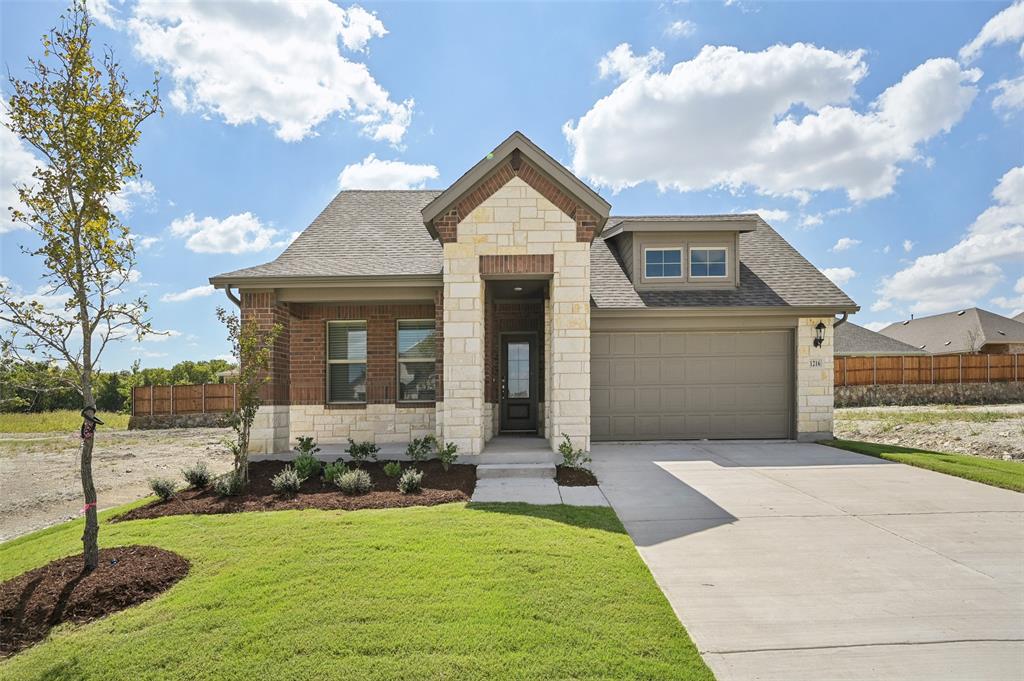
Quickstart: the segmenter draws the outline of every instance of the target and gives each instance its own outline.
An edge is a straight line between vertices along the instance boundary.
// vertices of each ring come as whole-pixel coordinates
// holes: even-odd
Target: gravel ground
[[[79,516],[83,504],[80,478],[77,435],[37,434],[0,434],[0,542]],[[231,434],[231,429],[198,428],[165,430],[100,432],[93,455],[93,472],[101,510],[149,495],[148,479],[155,477],[170,477],[184,484],[179,470],[202,459],[216,473],[227,471],[231,465],[231,454],[221,442]]]
[[[1024,460],[1024,404],[1005,405],[953,406],[873,407],[837,409],[834,426],[835,436],[839,438],[866,441],[991,458]]]

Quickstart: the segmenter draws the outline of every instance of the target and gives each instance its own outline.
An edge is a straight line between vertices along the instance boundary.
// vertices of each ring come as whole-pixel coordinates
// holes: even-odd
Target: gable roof
[[[1021,312],[1013,317],[1014,320],[1020,322],[1024,323],[1024,312]]]
[[[678,308],[697,307],[831,307],[853,312],[859,309],[855,302],[800,254],[764,221],[758,218],[757,230],[739,234],[740,286],[734,289],[663,291],[637,291],[624,270],[618,255],[604,238],[595,238],[591,248],[591,293],[594,304],[600,309]],[[687,216],[672,216],[674,220]]]
[[[890,355],[929,354],[923,350],[848,321],[835,327],[834,332],[834,355]]]
[[[893,323],[879,332],[884,335],[904,342],[934,354],[957,353],[978,351],[986,344],[1024,343],[1024,324],[977,307]]]
[[[598,218],[597,234],[601,231],[612,207],[592,189],[520,132],[515,131],[491,152],[425,206],[422,211],[422,222],[436,239],[432,221],[447,211],[489,174],[504,163],[516,150],[539,170],[564,189],[566,193]]]

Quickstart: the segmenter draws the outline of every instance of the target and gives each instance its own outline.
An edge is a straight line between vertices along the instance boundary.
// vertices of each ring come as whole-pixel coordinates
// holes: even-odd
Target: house
[[[835,327],[834,334],[834,355],[839,356],[863,356],[928,354],[927,352],[916,347],[873,331],[850,322],[846,322]]]
[[[891,324],[880,331],[883,335],[911,345],[932,354],[984,353],[989,354],[1024,353],[1024,323],[976,307],[935,315],[911,319]]]
[[[243,317],[264,326],[281,325],[252,441],[253,451],[284,451],[298,435],[313,435],[325,444],[362,439],[391,444],[432,431],[467,455],[478,454],[496,433],[533,433],[547,438],[554,449],[564,432],[578,447],[589,448],[591,441],[720,438],[822,438],[832,432],[832,328],[836,314],[855,312],[859,307],[755,214],[611,217],[608,202],[517,131],[444,191],[342,191],[285,251],[272,262],[211,277],[210,282],[239,303]]]
[[[1020,322],[1024,323],[1024,312],[1021,312],[1013,317],[1014,320]]]

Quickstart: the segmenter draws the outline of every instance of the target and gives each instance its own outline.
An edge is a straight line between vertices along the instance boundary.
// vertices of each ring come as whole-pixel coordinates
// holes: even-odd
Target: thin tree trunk
[[[97,567],[99,559],[97,503],[97,496],[92,473],[92,456],[95,435],[82,441],[80,464],[82,485],[85,503],[85,527],[83,535],[84,571],[89,573]]]

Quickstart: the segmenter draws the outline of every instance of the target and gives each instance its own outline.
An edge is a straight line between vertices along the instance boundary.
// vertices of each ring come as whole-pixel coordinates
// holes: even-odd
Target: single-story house
[[[554,449],[564,432],[583,449],[596,440],[662,440],[720,438],[793,438],[811,440],[832,435],[834,316],[860,308],[756,214],[610,216],[610,203],[517,131],[445,190],[341,191],[299,237],[273,262],[214,276],[209,281],[239,302],[243,318],[284,328],[273,346],[271,373],[251,442],[253,451],[284,451],[297,435],[313,435],[326,444],[349,438],[393,444],[432,431],[467,455],[478,454],[496,433],[532,433],[548,439]]]
[[[834,356],[886,356],[928,354],[926,351],[858,325],[851,322],[846,322],[835,327],[834,336]]]
[[[1002,354],[1024,352],[1024,323],[973,306],[967,309],[929,316],[914,318],[891,324],[880,331],[885,336],[906,343],[926,352],[937,355],[967,353]]]

